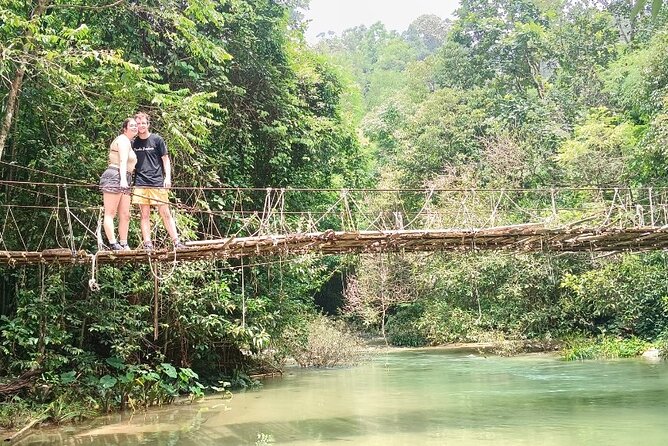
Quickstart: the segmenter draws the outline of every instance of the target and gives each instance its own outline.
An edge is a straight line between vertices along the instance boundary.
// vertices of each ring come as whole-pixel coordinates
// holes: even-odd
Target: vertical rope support
[[[477,324],[480,324],[482,319],[482,312],[480,299],[480,295],[478,287],[478,278],[477,271],[474,267],[471,273],[472,291],[476,300],[478,308],[478,317],[476,321]]]
[[[626,222],[630,220],[631,225],[635,227],[637,226],[636,219],[637,218],[634,212],[634,207],[637,213],[637,207],[633,205],[634,202],[632,190],[630,188],[626,188],[626,196],[624,201],[622,201],[623,209],[623,214],[625,218],[623,221],[620,221],[619,228],[620,230],[624,228]]]
[[[636,221],[636,225],[637,227],[641,227],[645,226],[644,213],[644,212],[643,208],[641,204],[636,204],[636,217],[635,215]]]
[[[155,265],[154,284],[154,304],[153,315],[154,341],[158,340],[159,333],[158,326],[159,301],[159,289],[158,266],[157,261]],[[152,270],[152,265],[149,265],[151,268]]]
[[[557,218],[557,210],[556,203],[555,190],[556,189],[552,188],[550,189],[551,197],[552,218],[552,222],[556,222]]]
[[[91,259],[91,278],[88,283],[90,291],[96,292],[100,290],[100,287],[96,280],[97,264],[97,257],[98,253],[93,254],[89,255]]]
[[[285,217],[284,213],[285,209],[285,188],[281,188],[280,191],[280,224],[281,230],[285,231],[286,232],[290,232],[289,228],[286,227],[285,221]]]
[[[606,226],[610,224],[611,218],[613,212],[615,207],[616,199],[618,196],[619,189],[616,186],[614,189],[614,193],[612,201],[609,208],[608,212],[604,221],[604,225]],[[600,194],[601,192],[602,200],[603,198],[603,190],[599,189]]]
[[[346,208],[348,207],[347,200],[347,189],[342,189],[341,192],[341,200],[342,204],[340,216],[341,224],[341,228],[344,232],[346,229]]]
[[[241,262],[241,280],[242,302],[242,328],[245,328],[246,324],[245,322],[246,316],[246,311],[245,288],[245,282],[244,263],[244,259],[243,254],[240,258]]]
[[[102,227],[104,215],[104,208],[100,207],[98,219],[98,223],[96,228],[96,232],[97,244],[98,251],[103,250],[104,242],[103,244],[102,231]]]
[[[350,206],[349,197],[350,197],[349,193],[346,194],[345,205],[346,213],[348,220],[349,225],[348,229],[351,230],[357,230],[354,217]],[[354,201],[353,204],[355,204]]]
[[[44,313],[41,313],[39,319],[38,349],[39,355],[38,363],[42,363],[45,358],[46,354],[46,345],[45,341],[46,333],[46,322]],[[43,309],[45,306],[45,283],[46,267],[44,263],[40,263],[39,271],[40,271],[40,305]]]
[[[654,227],[655,225],[654,209],[653,198],[653,191],[652,187],[649,187],[648,190],[649,199],[650,213],[650,218],[651,226]]]
[[[490,201],[491,211],[489,221],[489,226],[493,228],[496,224],[496,220],[497,208],[495,205],[494,192],[490,192]]]
[[[67,185],[63,183],[63,189],[65,201],[67,221],[68,225],[69,236],[70,246],[71,252],[73,256],[77,253],[76,252],[74,241],[73,229],[71,219],[71,213],[70,209],[67,189]]]
[[[266,190],[266,194],[262,216],[261,215],[260,229],[258,232],[258,234],[262,235],[266,233],[264,229],[269,230],[269,220],[271,215],[272,207],[272,188],[268,187]]]
[[[379,264],[380,286],[381,308],[381,332],[387,346],[388,344],[387,338],[385,334],[385,313],[386,303],[385,298],[386,294],[385,293],[386,273],[385,266],[383,260],[384,253],[381,250],[379,253]]]
[[[6,225],[8,220],[10,207],[7,207],[7,211],[5,215],[5,218],[3,222],[2,229],[0,229],[0,244],[3,246],[5,251],[9,251],[5,242],[5,237],[4,237]]]

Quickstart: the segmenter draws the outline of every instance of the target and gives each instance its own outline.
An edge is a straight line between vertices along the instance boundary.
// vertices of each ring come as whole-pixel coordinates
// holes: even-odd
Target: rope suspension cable
[[[65,184],[63,187],[65,202],[65,207],[69,232],[70,250],[71,248],[72,255],[75,255],[76,251],[74,236],[71,218],[71,212],[69,206],[69,200],[67,191],[67,187]]]
[[[511,192],[515,191],[520,192],[526,191],[535,192],[549,192],[553,189],[558,189],[564,191],[612,191],[616,189],[630,190],[630,187],[621,187],[617,186],[603,187],[580,187],[566,186],[562,187],[552,186],[547,188],[491,188],[479,189],[487,191],[494,192],[504,191]],[[0,160],[0,163],[10,166],[28,170],[43,175],[49,175],[60,179],[64,179],[68,181],[67,186],[77,186],[91,188],[98,188],[97,184],[93,184],[83,181],[45,171],[27,167],[12,163]],[[176,190],[193,190],[198,189],[212,191],[233,191],[237,190],[254,191],[265,191],[267,188],[262,188],[252,187],[242,188],[235,186],[172,186],[171,189]],[[424,192],[430,188],[383,188],[379,189],[373,188],[348,188],[349,191],[374,193],[385,192]],[[295,192],[340,192],[341,188],[303,188],[287,188],[286,191]],[[62,185],[63,183],[55,183],[12,180],[0,180],[0,184],[48,185],[53,186]],[[469,188],[433,188],[437,192],[466,192],[472,190]],[[666,190],[668,187],[652,187],[653,190]],[[650,189],[641,187],[636,190]]]
[[[270,187],[266,189],[266,192],[263,209],[261,217],[260,226],[258,230],[258,234],[263,234],[265,229],[271,216],[271,212],[273,208],[272,203],[271,205],[272,199],[272,188]]]
[[[342,204],[340,213],[341,229],[345,231],[346,229],[346,219],[349,213],[349,206],[347,200],[347,196],[348,194],[346,189],[342,189],[340,193],[341,197],[340,201]]]
[[[29,250],[28,249],[24,239],[22,235],[17,221],[11,208],[8,208],[9,213],[11,216],[15,226],[17,233],[17,235],[21,242],[25,251]]]
[[[99,251],[103,250],[104,244],[102,236],[102,230],[104,215],[104,208],[100,206],[98,213],[98,218],[97,225],[95,233],[97,244],[97,250]]]
[[[380,230],[381,228],[375,224],[382,218],[382,213],[374,214],[366,213],[361,209],[357,203],[357,201],[353,200],[353,206],[358,210],[357,215],[375,215],[375,218],[368,223],[364,230],[371,230],[376,229]]]
[[[499,197],[496,203],[493,207],[492,212],[488,221],[491,226],[495,226],[496,224],[496,218],[497,212],[502,201],[505,193],[503,191],[499,193]]]
[[[312,226],[315,227],[323,220],[325,216],[330,215],[331,211],[338,208],[339,203],[340,204],[342,197],[339,197],[339,199],[327,209],[319,219],[314,221]]]
[[[10,211],[17,227],[18,234],[22,241],[25,250],[28,251],[28,247],[25,243],[18,227],[18,223],[15,218],[11,208],[42,209],[53,209],[56,217],[56,223],[54,227],[55,233],[55,239],[58,240],[58,226],[60,223],[58,216],[62,199],[60,191],[62,186],[65,190],[68,185],[44,183],[56,187],[57,193],[56,195],[30,189],[13,185],[10,186],[19,190],[40,196],[44,196],[55,200],[57,206],[24,206],[11,204],[5,205]],[[71,227],[71,217],[74,217],[84,228],[88,229],[87,225],[80,220],[72,211],[72,208],[69,204],[71,201],[65,192],[67,202],[66,211],[68,222],[68,227]],[[71,231],[69,238],[71,240],[69,249],[75,252],[76,250],[72,245],[74,239]],[[91,207],[84,207],[84,203],[78,203],[83,206],[75,209],[85,210],[94,209]],[[51,216],[45,228],[45,233],[47,232],[51,220]],[[41,246],[41,242],[44,238],[43,235],[38,248]],[[61,224],[64,236],[65,234],[64,229]]]
[[[13,204],[15,203],[7,204],[3,204],[3,206],[11,206],[17,208],[36,209],[34,208],[43,209],[47,209],[55,207],[60,209],[60,203],[62,200],[60,194],[56,195],[47,193],[43,191],[38,191],[19,186],[9,186],[22,192],[26,192],[37,196],[37,200],[41,197],[53,198],[56,203],[56,206],[36,206]],[[71,206],[72,209],[90,210],[98,206],[92,206],[75,200],[71,200],[71,203],[77,204],[80,206],[76,207]],[[58,190],[63,184],[47,184],[49,187],[53,186]]]
[[[284,197],[285,189],[275,189],[269,188],[267,193],[270,197],[275,190],[276,194],[275,200],[269,199],[269,207],[265,219],[265,227],[271,231],[273,227],[280,229],[285,229],[283,225],[284,221],[283,218],[284,204],[285,202]],[[271,222],[271,218],[278,218],[278,221],[273,224]],[[274,216],[278,215],[278,217]]]
[[[37,250],[40,250],[42,246],[42,243],[44,240],[48,231],[48,229],[51,223],[54,219],[55,214],[56,216],[56,212],[55,210],[50,213],[49,220],[48,220],[44,230],[40,239],[37,246]]]
[[[611,224],[611,220],[610,219],[614,209],[616,201],[616,199],[619,195],[619,191],[618,188],[615,188],[613,198],[608,211],[606,214],[605,219],[603,223],[603,226],[607,226]]]
[[[0,242],[4,247],[5,251],[9,251],[9,250],[6,245],[5,240],[5,230],[8,219],[9,208],[7,208],[3,222],[2,228],[0,231]]]
[[[169,273],[165,276],[160,276],[158,273],[158,264],[161,262],[155,262],[155,272],[154,272],[151,252],[148,253],[148,257],[149,265],[151,272],[155,280],[163,282],[171,278],[174,274],[178,263],[176,249],[173,249],[172,252],[173,256],[172,265]]]
[[[181,203],[175,203],[174,207],[191,211],[195,211],[210,214],[225,216],[226,213],[216,212],[209,209],[202,210],[194,207],[185,205]],[[501,191],[507,195],[508,191],[540,192],[544,189],[485,189],[485,191]],[[590,188],[565,188],[569,190],[587,190],[600,192],[604,190],[612,190],[614,189]],[[516,207],[532,217],[536,217],[537,214],[526,212],[526,209],[521,207],[514,200],[509,199]],[[454,191],[462,191],[469,195],[474,190],[468,189],[432,189],[435,191],[439,190]],[[199,189],[218,190],[231,190],[228,188],[211,188],[201,188]],[[36,184],[49,185],[56,185],[56,183],[29,183],[32,185]],[[291,191],[305,190],[303,189],[287,189]],[[372,191],[365,189],[355,189],[353,190],[366,191]],[[243,190],[258,190],[254,188],[247,188]],[[240,194],[241,189],[237,188],[237,194]],[[315,191],[328,189],[309,189]],[[181,188],[186,189],[195,190],[195,188]],[[619,196],[619,188],[617,188],[617,196]],[[94,187],[91,185],[83,185],[87,187]],[[470,211],[469,216],[466,221],[470,220]],[[391,191],[399,191],[399,189],[395,189]],[[48,195],[40,191],[40,194]],[[411,189],[407,189],[404,191],[411,191]],[[372,190],[376,192],[383,190]],[[468,200],[463,203],[467,205]],[[550,193],[555,188],[551,188]],[[21,183],[28,184],[27,182],[23,182]],[[283,214],[287,214],[284,210]],[[652,195],[652,202],[654,198]]]
[[[48,175],[58,179],[65,180],[72,183],[83,184],[87,184],[83,181],[79,180],[69,177],[64,176],[47,171],[37,169],[25,166],[12,162],[8,162],[0,160],[0,164],[3,164],[10,167],[18,168],[35,173],[39,174],[40,176],[44,175]],[[32,184],[31,182],[27,184]]]
[[[280,209],[279,213],[280,217],[279,224],[280,222],[280,228],[285,232],[287,232],[291,230],[286,226],[285,217],[285,188],[281,188],[280,197]]]
[[[5,208],[11,207],[15,209],[38,210],[55,210],[61,208],[58,206],[50,206],[46,205],[42,206],[34,205],[29,205],[9,204],[1,203],[0,207]],[[69,205],[71,210],[84,211],[90,211],[99,209],[99,206],[91,206],[81,207]]]
[[[540,216],[527,210],[527,209],[518,204],[515,200],[512,199],[508,193],[506,193],[506,197],[507,197],[509,202],[518,210],[533,219],[540,220]],[[522,190],[523,193],[527,190]]]
[[[417,219],[421,216],[422,212],[426,209],[427,205],[431,202],[431,199],[434,193],[434,189],[430,188],[428,191],[427,195],[422,206],[415,216],[405,225],[409,229]]]
[[[90,217],[88,224],[87,224],[80,219],[77,215],[70,211],[70,213],[69,213],[73,219],[80,224],[84,229],[86,231],[91,235],[94,237],[97,237],[97,234],[91,229],[91,225],[94,220],[98,220],[94,214]],[[84,241],[82,239],[82,243],[80,245],[80,249],[83,245]]]

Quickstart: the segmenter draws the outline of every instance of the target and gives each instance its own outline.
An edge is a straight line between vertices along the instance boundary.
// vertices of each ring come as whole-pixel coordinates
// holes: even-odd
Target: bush
[[[429,342],[430,344],[435,345],[457,342],[477,342],[481,335],[481,331],[476,321],[476,317],[472,314],[458,307],[451,306],[449,303],[443,300],[439,300],[430,303],[417,323],[417,326]]]
[[[598,359],[609,359],[635,357],[641,354],[649,348],[649,343],[635,337],[624,339],[602,336],[595,339],[576,338],[566,341],[565,347],[561,353],[562,359],[570,361],[575,360]]]
[[[360,339],[349,331],[342,322],[332,320],[323,315],[318,315],[300,328],[286,330],[283,337],[283,341],[288,352],[301,367],[330,367],[340,365],[349,365],[357,362],[362,358],[363,345]]]
[[[659,355],[663,358],[668,358],[668,330],[661,333],[657,338],[654,343],[655,347],[659,350]]]
[[[7,401],[0,401],[0,429],[13,429],[25,425],[32,419],[38,415],[36,414],[44,408],[37,409],[29,402],[17,396],[15,396]]]
[[[399,346],[418,347],[426,345],[428,342],[417,326],[417,322],[424,312],[422,305],[409,305],[401,308],[393,315],[388,318],[387,330],[389,342],[393,345]]]

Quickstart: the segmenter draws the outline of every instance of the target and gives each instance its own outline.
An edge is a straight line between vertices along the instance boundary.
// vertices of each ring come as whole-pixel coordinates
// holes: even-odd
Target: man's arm
[[[167,188],[171,188],[171,164],[170,159],[168,154],[166,154],[162,156],[162,161],[165,175],[164,182],[164,187]]]

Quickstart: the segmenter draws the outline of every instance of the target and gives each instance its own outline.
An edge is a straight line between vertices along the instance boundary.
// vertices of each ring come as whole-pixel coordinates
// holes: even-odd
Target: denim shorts
[[[120,188],[120,172],[118,168],[112,167],[108,167],[101,176],[99,183],[100,188],[103,192],[112,193],[121,193],[126,195],[130,195],[131,191],[131,187],[125,188]],[[132,181],[132,173],[127,172],[127,181],[130,185]]]

